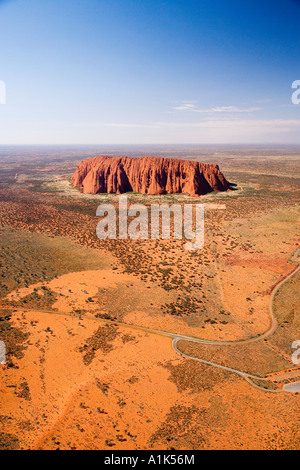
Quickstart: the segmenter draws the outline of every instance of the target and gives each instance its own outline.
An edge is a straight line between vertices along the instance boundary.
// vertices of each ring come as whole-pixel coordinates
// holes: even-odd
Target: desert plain
[[[130,203],[205,204],[205,244],[200,251],[186,251],[183,240],[99,240],[96,235],[96,209],[103,201],[118,205],[118,194],[85,194],[71,185],[71,177],[81,159],[106,152],[95,149],[0,149],[0,251],[1,255],[0,304],[0,340],[6,343],[6,364],[0,364],[0,449],[91,449],[120,450],[164,449],[189,450],[212,449],[299,449],[299,393],[288,391],[290,385],[300,381],[300,366],[292,362],[293,342],[300,340],[299,283],[300,209],[299,205],[300,147],[201,148],[137,149],[121,149],[132,157],[149,154],[218,164],[227,179],[234,185],[232,190],[193,197],[181,194],[147,195],[131,192],[126,194]],[[120,155],[120,149],[104,149],[112,155]]]

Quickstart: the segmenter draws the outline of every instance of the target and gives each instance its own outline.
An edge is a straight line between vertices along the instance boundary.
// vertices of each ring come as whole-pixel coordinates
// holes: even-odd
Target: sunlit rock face
[[[156,157],[141,157],[137,158],[121,157],[98,156],[81,161],[71,179],[73,186],[82,189],[84,193],[94,194],[99,193],[120,194],[131,191],[144,194],[157,195],[169,193],[181,193],[193,196],[203,195],[213,191],[226,191],[230,185],[216,164],[207,164],[185,160]]]

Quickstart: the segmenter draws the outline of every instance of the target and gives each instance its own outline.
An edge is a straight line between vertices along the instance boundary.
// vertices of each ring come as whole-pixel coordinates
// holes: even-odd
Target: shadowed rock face
[[[122,157],[97,156],[83,161],[78,165],[77,169],[73,175],[71,182],[74,187],[82,188],[84,193],[114,193],[119,194],[131,191],[144,194],[157,195],[168,193],[182,193],[193,196],[202,195],[212,191],[224,191],[229,188],[229,184],[219,169],[218,165],[214,164],[206,164],[184,160],[163,158],[159,157],[142,157],[138,158]]]

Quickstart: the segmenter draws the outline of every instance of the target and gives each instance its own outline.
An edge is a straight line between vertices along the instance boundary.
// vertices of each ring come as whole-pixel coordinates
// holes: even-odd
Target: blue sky
[[[300,79],[300,0],[170,0],[166,1],[150,0],[0,0],[0,81],[6,85],[6,104],[0,104],[0,144],[71,144],[256,143],[300,143],[300,105],[292,105],[292,82]]]

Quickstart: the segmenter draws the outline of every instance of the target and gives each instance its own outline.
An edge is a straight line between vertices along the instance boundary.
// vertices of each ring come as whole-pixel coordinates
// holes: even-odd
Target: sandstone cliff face
[[[193,196],[202,195],[212,191],[224,191],[229,188],[229,184],[219,169],[218,165],[212,164],[206,164],[184,160],[155,157],[142,157],[138,158],[122,157],[99,156],[82,161],[78,166],[72,178],[71,182],[74,187],[82,188],[84,193],[112,193],[121,194],[129,191],[138,192],[144,194],[156,195],[168,193],[182,193]]]

